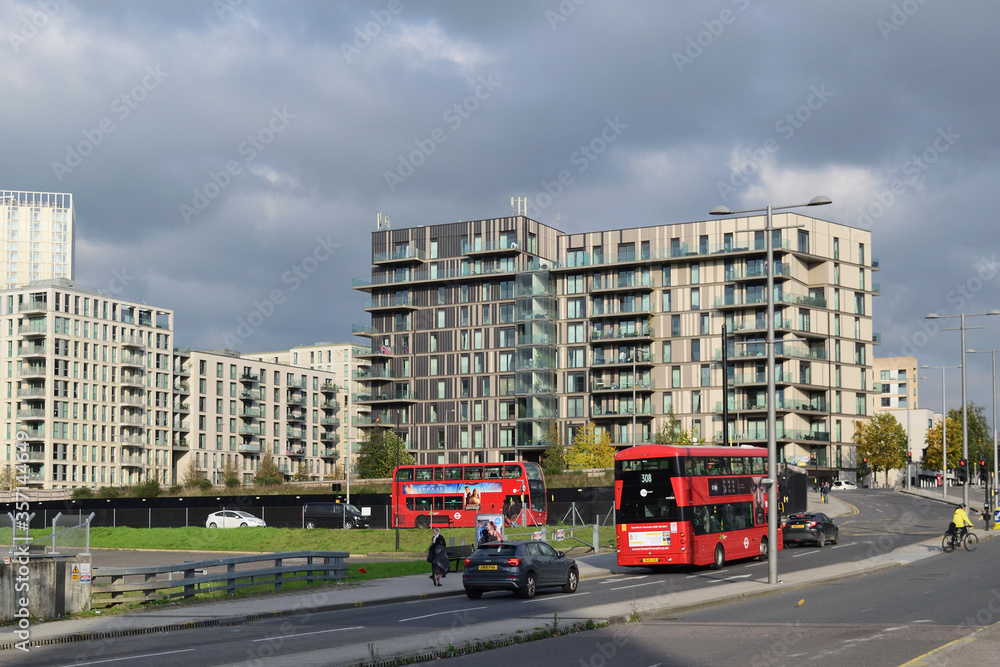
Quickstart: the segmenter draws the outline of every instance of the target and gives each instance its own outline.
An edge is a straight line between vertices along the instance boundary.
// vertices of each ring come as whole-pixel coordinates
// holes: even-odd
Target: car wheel
[[[429,518],[426,516],[418,516],[415,521],[415,527],[419,529],[425,529],[429,528],[430,524]]]
[[[344,529],[353,529],[354,525],[351,521],[347,521],[343,524]]]
[[[712,569],[719,570],[724,566],[725,562],[725,556],[723,547],[720,543],[715,549],[714,560],[712,565]]]
[[[307,521],[305,525],[305,528],[309,530],[316,528],[316,524],[312,521]]]
[[[579,577],[577,570],[571,568],[567,576],[567,580],[563,587],[563,592],[568,593],[573,593],[578,589]]]
[[[819,535],[816,543],[818,548],[823,548],[825,545],[825,533],[820,533],[820,535]]]
[[[758,560],[763,561],[768,559],[768,553],[769,549],[768,542],[766,538],[762,538],[760,543]]]
[[[215,522],[211,522],[208,526],[210,528],[216,528],[218,527],[216,523]]]
[[[249,525],[245,522],[241,522],[240,526],[242,527],[246,527]]]
[[[481,590],[470,589],[466,589],[466,594],[469,599],[477,600],[481,598],[483,593]]]
[[[533,598],[536,592],[537,584],[536,573],[530,572],[526,574],[524,586],[518,593],[521,598],[528,599]]]
[[[832,538],[831,542],[833,545],[837,545],[839,542],[839,528],[835,531],[833,539]]]

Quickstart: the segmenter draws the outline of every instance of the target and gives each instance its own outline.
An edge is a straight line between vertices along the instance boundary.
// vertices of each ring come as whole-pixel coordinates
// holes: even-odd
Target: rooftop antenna
[[[391,216],[378,211],[377,218],[377,230],[390,230],[390,224]]]

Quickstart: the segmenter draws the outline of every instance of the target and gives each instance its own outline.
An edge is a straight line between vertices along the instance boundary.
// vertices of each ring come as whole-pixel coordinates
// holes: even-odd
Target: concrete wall
[[[0,562],[0,622],[7,623],[27,617],[34,619],[52,619],[90,609],[91,583],[83,580],[91,567],[91,554],[79,554],[75,556],[59,556],[32,554],[20,557],[10,556],[10,562]]]

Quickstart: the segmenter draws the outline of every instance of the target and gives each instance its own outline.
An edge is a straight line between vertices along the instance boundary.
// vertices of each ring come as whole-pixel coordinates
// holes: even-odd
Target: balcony
[[[126,467],[142,469],[145,467],[145,464],[141,457],[138,456],[128,457],[123,456],[121,460],[121,466]]]
[[[653,287],[652,282],[649,276],[633,275],[626,277],[609,277],[595,276],[592,281],[591,292],[636,291],[634,290],[652,291]]]
[[[18,312],[23,314],[34,313],[44,313],[48,311],[48,304],[46,299],[30,299],[18,305]]]
[[[326,447],[328,448],[321,449],[319,454],[320,458],[327,459],[339,459],[340,455],[339,451],[333,447]]]
[[[617,355],[599,356],[595,355],[591,366],[627,366],[631,367],[634,364],[638,366],[650,366],[654,365],[651,353],[643,352],[635,356],[635,361],[633,362],[633,356],[623,352]]]
[[[302,379],[289,378],[286,386],[290,389],[299,389],[304,390],[306,387],[306,380]]]
[[[610,393],[617,392],[622,392],[631,393],[634,387],[635,391],[640,392],[652,392],[654,388],[654,383],[650,382],[639,382],[634,384],[630,382],[623,382],[621,383],[613,381],[609,382],[604,380],[596,379],[592,381],[591,391],[596,392]]]
[[[46,411],[44,409],[30,408],[23,408],[17,411],[17,418],[22,421],[44,421],[47,415]]]
[[[322,417],[319,423],[322,425],[327,426],[338,427],[342,421],[337,417]]]
[[[244,419],[254,419],[263,417],[264,410],[262,408],[253,406],[243,406],[240,410],[238,416]]]
[[[183,403],[173,405],[173,411],[179,413],[186,413],[190,412],[190,408],[189,404]]]
[[[375,298],[366,300],[363,307],[368,311],[372,311],[392,309],[417,309],[418,307],[412,295],[393,295],[375,299]]]
[[[649,339],[654,337],[653,329],[646,324],[640,326],[630,328],[626,327],[594,328],[591,332],[591,342],[620,340],[624,339],[628,340]]]
[[[408,246],[401,246],[391,251],[375,253],[373,255],[373,264],[387,264],[402,263],[407,264],[414,263],[418,263],[426,261],[426,252],[420,249]]]
[[[286,437],[293,439],[305,439],[305,428],[294,428],[290,427],[286,429]]]
[[[46,398],[47,393],[44,386],[38,386],[31,385],[19,388],[16,395],[20,398],[29,398],[27,399],[38,398],[42,399]]]
[[[320,403],[320,408],[326,411],[331,411],[335,412],[340,410],[341,406],[339,401],[333,400],[328,400]]]
[[[285,455],[295,458],[300,458],[305,457],[306,453],[305,448],[300,447],[298,448],[286,448]]]
[[[258,443],[243,443],[237,445],[237,451],[242,454],[260,455],[261,451],[261,445]]]
[[[330,432],[322,432],[319,437],[319,440],[323,443],[330,445],[334,445],[340,443],[340,437],[338,434]]]
[[[18,369],[18,377],[24,379],[34,378],[39,379],[45,378],[46,372],[46,366],[43,364],[22,364]]]
[[[392,402],[414,402],[418,400],[415,392],[408,390],[399,390],[391,392],[356,394],[354,396],[355,402],[362,404]]]
[[[32,463],[44,463],[46,459],[45,449],[28,448],[25,453],[27,457],[23,462]]]
[[[372,379],[392,379],[392,376],[387,368],[376,368],[368,367],[368,368],[356,370],[352,372],[352,379],[358,380],[360,381]]]
[[[123,446],[139,449],[145,449],[145,443],[142,437],[131,435],[129,436],[123,436],[120,441]]]
[[[178,451],[188,451],[189,447],[187,439],[182,437],[183,438],[176,439],[172,444],[172,449]]]
[[[146,345],[145,339],[141,336],[122,336],[122,347],[130,348],[145,349]]]
[[[43,344],[29,344],[19,350],[18,355],[23,358],[38,357],[42,357],[46,356],[46,346]]]
[[[290,405],[305,405],[307,399],[303,396],[298,394],[290,394],[287,398],[287,403]]]
[[[260,375],[248,372],[244,372],[239,378],[241,383],[246,384],[259,384],[260,380]]]
[[[258,436],[263,434],[263,427],[260,425],[254,425],[241,425],[238,430],[239,434],[242,435]]]
[[[121,398],[121,404],[130,406],[134,408],[145,408],[145,403],[143,395],[129,394],[124,394]]]
[[[306,419],[306,410],[297,410],[289,409],[286,415],[286,420],[292,422],[304,422]]]
[[[35,338],[47,336],[47,329],[45,321],[43,320],[39,323],[30,323],[26,325],[22,325],[18,330],[18,334],[25,338]]]
[[[145,378],[144,374],[140,372],[141,373],[122,373],[121,384],[126,386],[141,387],[145,387]]]
[[[262,400],[262,392],[259,390],[245,390],[240,393],[240,399],[243,401],[258,401]]]
[[[121,363],[123,366],[138,367],[144,367],[144,360],[142,354],[122,354],[121,359]]]
[[[630,408],[626,408],[617,406],[611,406],[605,407],[601,405],[596,405],[592,407],[592,418],[597,419],[620,419],[624,417],[632,418],[633,414],[639,418],[650,418],[654,416],[650,407],[640,408],[636,411]]]
[[[320,386],[320,392],[326,394],[330,394],[338,392],[338,386],[331,381],[324,381]]]

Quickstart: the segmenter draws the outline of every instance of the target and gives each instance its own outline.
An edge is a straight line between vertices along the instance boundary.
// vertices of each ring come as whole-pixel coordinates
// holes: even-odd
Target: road
[[[970,632],[963,620],[974,616],[989,603],[990,558],[996,558],[1000,542],[990,540],[976,552],[942,555],[905,567],[845,580],[837,584],[675,615],[668,620],[648,618],[641,622],[481,653],[473,657],[478,665],[553,657],[560,664],[654,664],[668,658],[670,664],[715,664],[736,658],[745,663],[748,656],[762,657],[760,664],[781,664],[790,655],[805,652],[831,656],[832,664],[863,664],[897,664]],[[673,591],[722,586],[751,577],[766,577],[766,563],[747,561],[730,564],[720,571],[678,567],[669,573],[616,567],[613,553],[588,557],[590,563],[622,574],[584,583],[574,596],[545,591],[529,602],[498,592],[472,602],[461,595],[379,606],[265,619],[237,625],[37,647],[17,665],[138,665],[153,660],[165,665],[279,664],[318,665],[357,663],[356,657],[339,663],[341,656],[356,656],[359,646],[376,662],[381,648],[398,637],[426,636],[428,650],[462,643],[463,629],[482,626],[502,632],[511,619],[531,619],[537,628],[587,619],[584,609],[600,605],[636,601]],[[941,534],[951,515],[951,509],[936,502],[889,492],[857,491],[849,499],[859,513],[838,519],[842,538],[837,546],[793,548],[779,552],[779,574],[838,562],[857,561]],[[179,607],[178,623],[184,622],[184,609]],[[965,567],[979,574],[965,577]]]

